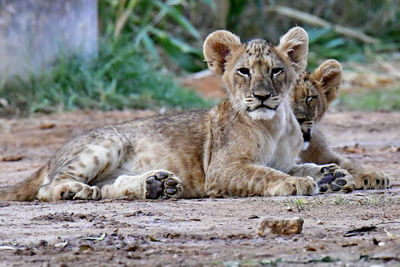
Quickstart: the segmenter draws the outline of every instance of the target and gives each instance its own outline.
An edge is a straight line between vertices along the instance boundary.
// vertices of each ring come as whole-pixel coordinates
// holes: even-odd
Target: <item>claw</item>
[[[72,200],[74,198],[75,194],[75,192],[67,191],[63,192],[62,193],[62,199],[68,200]]]

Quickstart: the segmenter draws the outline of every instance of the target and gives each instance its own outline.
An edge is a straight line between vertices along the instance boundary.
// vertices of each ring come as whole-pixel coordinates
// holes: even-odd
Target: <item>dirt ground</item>
[[[377,266],[400,265],[400,112],[384,113],[338,112],[328,114],[322,123],[334,149],[369,168],[383,170],[394,177],[392,188],[385,190],[356,191],[350,194],[331,194],[308,197],[232,198],[155,201],[61,201],[56,203],[28,202],[24,203],[0,202],[0,266],[215,266],[254,266],[263,265],[286,266]],[[49,159],[55,150],[71,137],[96,126],[119,122],[152,114],[148,111],[124,111],[120,112],[80,112],[46,115],[25,119],[0,119],[0,185],[10,185],[25,178]],[[286,218],[300,216],[305,220],[302,234],[289,236],[269,235],[263,237],[257,236],[258,225],[263,218],[271,216]]]

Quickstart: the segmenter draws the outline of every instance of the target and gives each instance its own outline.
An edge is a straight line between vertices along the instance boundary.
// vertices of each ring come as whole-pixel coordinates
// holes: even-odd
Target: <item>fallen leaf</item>
[[[4,156],[0,157],[0,161],[9,162],[14,161],[18,161],[24,158],[24,157],[25,156],[21,155],[15,154],[17,155],[2,155]]]
[[[68,245],[68,241],[63,241],[65,242],[58,243],[53,246],[56,248],[63,248],[67,246]]]
[[[343,147],[343,151],[350,153],[365,153],[366,149],[363,147],[359,147],[359,145],[357,142],[353,147],[345,146]]]
[[[55,123],[43,123],[38,127],[41,129],[50,129],[55,127]]]
[[[97,237],[89,237],[91,236],[87,237],[83,237],[80,239],[85,240],[94,240],[101,241],[105,239],[106,235],[106,233],[103,233],[101,236]]]
[[[159,240],[150,235],[147,235],[147,237],[151,240],[149,241],[156,242],[161,242],[161,240]]]
[[[79,251],[82,252],[86,252],[95,250],[91,247],[92,246],[87,245],[82,245],[79,247]]]
[[[368,232],[376,230],[377,227],[375,226],[365,226],[363,227],[354,229],[346,232],[343,236],[345,237],[349,237],[358,235],[362,235],[366,232]]]
[[[316,251],[317,249],[313,247],[306,247],[306,251]]]
[[[16,250],[17,248],[11,246],[3,245],[5,246],[0,246],[0,250]]]
[[[358,244],[354,242],[352,243],[346,243],[342,244],[342,247],[347,247],[358,246]]]
[[[383,230],[384,230],[387,235],[388,238],[391,239],[395,239],[399,237],[399,236],[396,235],[388,231],[384,228]]]

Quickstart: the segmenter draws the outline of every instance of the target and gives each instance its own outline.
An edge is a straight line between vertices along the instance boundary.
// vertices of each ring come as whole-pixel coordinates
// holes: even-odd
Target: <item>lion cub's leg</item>
[[[141,199],[160,199],[177,198],[181,195],[182,189],[181,180],[171,172],[163,170],[153,170],[155,171],[150,171],[141,175],[122,175],[117,178],[113,184],[102,186],[101,193],[103,197],[113,199],[127,197],[131,197]]]
[[[318,187],[314,180],[310,177],[294,177],[280,171],[268,167],[251,164],[247,164],[240,161],[238,162],[231,162],[231,167],[226,169],[216,168],[212,165],[210,165],[207,175],[205,187],[207,194],[212,197],[229,196],[239,196],[243,197],[254,196],[278,196],[301,195],[312,195],[318,193]]]
[[[312,133],[310,142],[310,146],[305,150],[301,152],[300,157],[303,162],[313,162],[317,164],[321,164],[336,163],[342,168],[348,171],[354,178],[355,185],[355,189],[383,189],[389,187],[391,178],[385,174],[380,172],[370,171],[366,170],[361,166],[356,164],[356,163],[346,159],[340,155],[334,152],[327,144],[326,139],[324,135],[319,129],[320,128],[315,128]]]
[[[110,177],[120,165],[123,159],[125,159],[129,146],[129,142],[113,128],[102,128],[78,137],[72,140],[59,150],[50,163],[49,175],[45,178],[37,196],[41,200],[46,201],[64,199],[81,199],[96,200],[101,198],[100,189],[96,186],[92,186],[105,177]]]
[[[337,165],[335,164],[317,165],[313,163],[307,163],[303,164],[297,165],[289,172],[294,175],[299,175],[303,176],[308,175],[314,178],[318,185],[320,193],[333,192],[342,192],[347,193],[352,192],[355,188],[354,178],[350,174],[347,170],[342,169]]]

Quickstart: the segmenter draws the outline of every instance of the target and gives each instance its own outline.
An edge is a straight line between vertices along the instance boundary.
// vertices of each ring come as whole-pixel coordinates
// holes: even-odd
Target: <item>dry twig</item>
[[[277,6],[265,6],[263,9],[264,12],[270,12],[275,13],[289,17],[306,23],[312,25],[326,28],[330,28],[339,34],[361,41],[365,43],[374,44],[378,44],[378,39],[372,37],[354,29],[338,25],[333,24],[314,15],[301,11],[287,7],[281,6]]]

